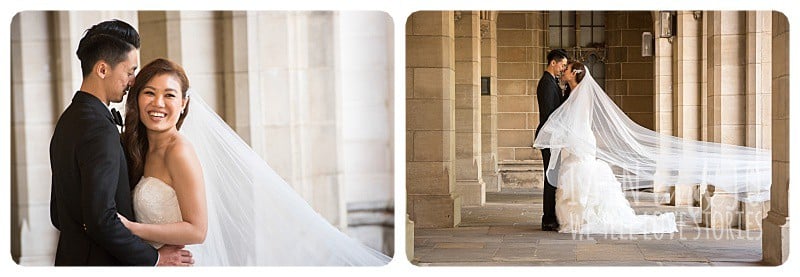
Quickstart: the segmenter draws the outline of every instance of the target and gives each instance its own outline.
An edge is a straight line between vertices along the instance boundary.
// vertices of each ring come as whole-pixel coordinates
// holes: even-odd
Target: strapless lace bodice
[[[174,189],[164,182],[157,178],[151,177],[143,177],[136,186],[133,191],[133,206],[136,216],[137,222],[149,224],[157,224],[172,223],[182,221],[182,217],[178,201]],[[156,248],[160,248],[164,244],[152,242],[148,242]]]

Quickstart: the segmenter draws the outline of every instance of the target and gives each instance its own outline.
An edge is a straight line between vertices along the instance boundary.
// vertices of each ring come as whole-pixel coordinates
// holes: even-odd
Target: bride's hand
[[[122,215],[118,213],[117,214],[117,215],[120,220],[126,228],[130,229],[132,231],[134,230],[136,223],[137,222],[132,222]]]

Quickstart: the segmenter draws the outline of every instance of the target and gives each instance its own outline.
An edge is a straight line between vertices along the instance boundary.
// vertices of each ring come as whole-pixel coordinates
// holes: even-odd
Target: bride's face
[[[575,79],[575,75],[576,75],[573,71],[571,63],[570,65],[568,65],[562,76],[562,78],[566,81],[570,81]]]
[[[141,121],[149,131],[164,131],[175,128],[181,113],[186,103],[184,98],[182,97],[181,86],[177,78],[169,74],[161,74],[151,79],[143,88],[138,95],[139,109],[139,116]]]

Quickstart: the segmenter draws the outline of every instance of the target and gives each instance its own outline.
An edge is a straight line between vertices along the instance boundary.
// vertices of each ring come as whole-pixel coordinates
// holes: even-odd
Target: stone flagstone
[[[628,199],[639,199],[631,205],[637,213],[648,213],[677,212],[680,232],[671,234],[605,235],[582,235],[540,231],[541,209],[541,189],[507,189],[499,192],[488,193],[486,206],[463,208],[461,227],[430,229],[417,229],[415,235],[415,256],[412,262],[420,266],[740,266],[761,265],[761,232],[738,230],[713,230],[699,226],[701,213],[696,208],[668,206],[650,191],[627,192]]]

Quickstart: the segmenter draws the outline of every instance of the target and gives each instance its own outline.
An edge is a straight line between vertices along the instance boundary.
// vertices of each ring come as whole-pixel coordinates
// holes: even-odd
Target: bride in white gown
[[[674,213],[667,213],[659,215],[636,215],[625,196],[620,183],[616,179],[609,165],[596,157],[596,139],[588,123],[575,126],[573,130],[576,137],[586,138],[585,147],[569,147],[561,149],[560,158],[560,169],[557,176],[556,207],[556,214],[559,221],[559,232],[591,234],[591,233],[616,234],[667,233],[677,231]],[[574,91],[570,96],[578,99],[577,93],[586,93],[577,89],[585,76],[584,66],[579,62],[571,62],[562,77]],[[592,117],[587,115],[583,120],[590,121]],[[575,100],[581,102],[587,98]]]
[[[122,137],[128,159],[132,184],[137,184],[133,190],[133,203],[137,223],[120,216],[120,220],[135,234],[158,248],[164,245],[185,245],[192,252],[196,265],[226,266],[255,265],[385,265],[391,258],[352,239],[334,227],[318,214],[240,138],[226,124],[199,96],[190,94],[188,80],[182,66],[164,59],[157,59],[145,66],[137,76],[126,103],[125,129]],[[187,116],[190,101],[192,108],[192,116]]]
[[[677,185],[712,184],[726,191],[737,193],[741,201],[764,201],[769,194],[770,176],[770,155],[768,150],[687,140],[657,133],[635,124],[606,95],[580,62],[569,63],[563,77],[572,89],[570,96],[561,107],[552,114],[535,140],[534,147],[551,149],[552,157],[545,173],[552,184],[556,186],[556,212],[560,227],[559,232],[590,234],[626,234],[669,233],[677,231],[674,212],[657,215],[636,215],[624,195],[624,189],[653,187],[654,184]]]

